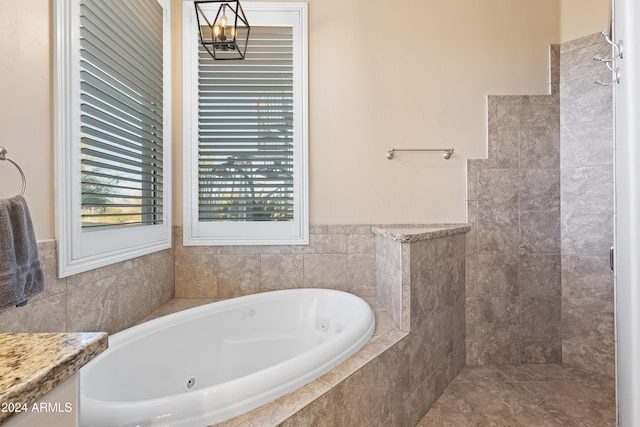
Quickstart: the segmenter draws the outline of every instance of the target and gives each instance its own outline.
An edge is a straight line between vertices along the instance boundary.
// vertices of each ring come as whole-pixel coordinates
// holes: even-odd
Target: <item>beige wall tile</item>
[[[303,274],[304,286],[313,288],[324,287],[341,290],[347,290],[346,258],[346,254],[304,254],[303,263],[304,261]]]
[[[196,247],[186,247],[181,250],[182,256],[175,258],[175,294],[177,298],[211,298],[217,296],[218,276],[217,278],[218,266],[217,257],[204,248]]]
[[[351,234],[347,234],[347,253],[352,254],[356,254],[375,253],[375,237],[371,232],[369,227],[369,233]]]
[[[281,289],[285,289],[298,288],[303,286],[303,254],[261,254],[260,291],[269,291]]]
[[[258,253],[251,255],[221,255],[217,256],[218,266],[218,278],[217,297],[228,298],[256,293],[260,291],[261,263],[261,257]]]
[[[310,237],[310,241],[308,246],[303,247],[303,253],[308,254],[314,253],[323,254],[341,254],[347,252],[347,234],[312,234]]]
[[[102,331],[110,333],[114,333],[120,330],[122,323],[119,317],[120,313],[118,309],[118,276],[112,276],[110,277],[70,289],[67,294],[67,303],[68,307],[67,318],[67,327],[68,331],[82,331],[87,332]]]
[[[375,253],[358,253],[354,254],[347,254],[346,258],[347,266],[347,290],[359,296],[367,296],[376,295],[376,278]]]

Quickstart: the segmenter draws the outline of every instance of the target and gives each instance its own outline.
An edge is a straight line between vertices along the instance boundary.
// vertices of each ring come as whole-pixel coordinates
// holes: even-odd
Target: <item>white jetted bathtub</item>
[[[109,349],[80,370],[81,425],[86,427],[149,426],[206,426],[235,416],[273,400],[315,379],[344,361],[368,341],[375,329],[374,313],[365,301],[349,293],[324,289],[297,289],[262,293],[222,301],[187,310],[150,321],[115,334],[109,338]]]

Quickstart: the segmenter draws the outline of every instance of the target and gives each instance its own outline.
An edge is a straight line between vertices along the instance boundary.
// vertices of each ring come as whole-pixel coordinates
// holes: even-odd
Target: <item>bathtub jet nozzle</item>
[[[185,385],[185,390],[188,391],[195,389],[197,385],[197,378],[195,377],[191,377],[187,379]]]

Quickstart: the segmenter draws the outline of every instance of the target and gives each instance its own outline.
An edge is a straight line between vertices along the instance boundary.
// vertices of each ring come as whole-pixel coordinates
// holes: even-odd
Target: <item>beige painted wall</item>
[[[559,0],[486,0],[410,1],[400,4],[367,0],[310,0],[310,137],[311,223],[445,222],[465,220],[465,158],[485,157],[485,94],[540,94],[548,92],[547,45],[560,42],[560,9]],[[54,237],[52,97],[52,0],[23,2],[0,0],[0,144],[8,146],[11,156],[22,165],[30,181],[27,196],[39,240]],[[174,68],[174,223],[182,224],[181,192],[180,67],[178,62]],[[437,154],[398,154],[394,161],[384,158],[387,148],[454,146],[455,156],[447,162]],[[19,190],[18,173],[3,162],[0,166],[0,197],[8,197]],[[179,62],[180,0],[173,0],[175,60]]]
[[[53,155],[52,67],[51,5],[49,0],[32,0],[28,2],[8,0],[0,0],[0,145],[9,149],[9,157],[18,162],[27,176],[28,186],[25,196],[29,204],[38,239],[46,239],[54,236]],[[13,196],[20,191],[20,174],[9,162],[0,162],[0,198]]]
[[[562,43],[592,34],[597,33],[609,26],[610,6],[610,0],[560,0],[561,22],[561,30],[560,35]]]
[[[486,0],[408,1],[401,4],[366,0],[309,0],[310,100],[310,217],[313,224],[465,221],[465,158],[485,157],[486,146],[485,94],[544,94],[548,92],[548,45],[559,42],[559,2],[555,0],[518,1]],[[440,154],[399,153],[394,160],[387,160],[384,153],[392,147],[399,148],[455,147],[454,157],[446,162]],[[175,183],[174,219],[181,224],[181,181]]]

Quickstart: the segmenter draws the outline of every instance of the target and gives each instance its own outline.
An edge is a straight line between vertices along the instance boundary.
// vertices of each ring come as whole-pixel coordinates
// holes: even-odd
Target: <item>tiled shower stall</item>
[[[611,75],[604,65],[591,59],[597,54],[606,55],[610,51],[599,34],[563,44],[561,50],[561,160],[560,164],[561,184],[561,215],[562,351],[562,362],[613,378],[615,373],[614,314],[614,281],[609,259],[609,251],[613,244],[614,181],[613,176],[613,107],[611,87],[594,84],[594,80],[611,81]]]
[[[561,362],[610,377],[614,377],[614,336],[613,275],[609,265],[609,249],[613,243],[613,165],[612,89],[595,83],[596,79],[605,81],[610,75],[602,63],[592,60],[596,54],[608,55],[609,46],[599,34],[550,47],[551,94],[540,96],[489,96],[488,101],[488,159],[468,161],[468,220],[472,227],[467,242],[466,336],[468,365]]]

